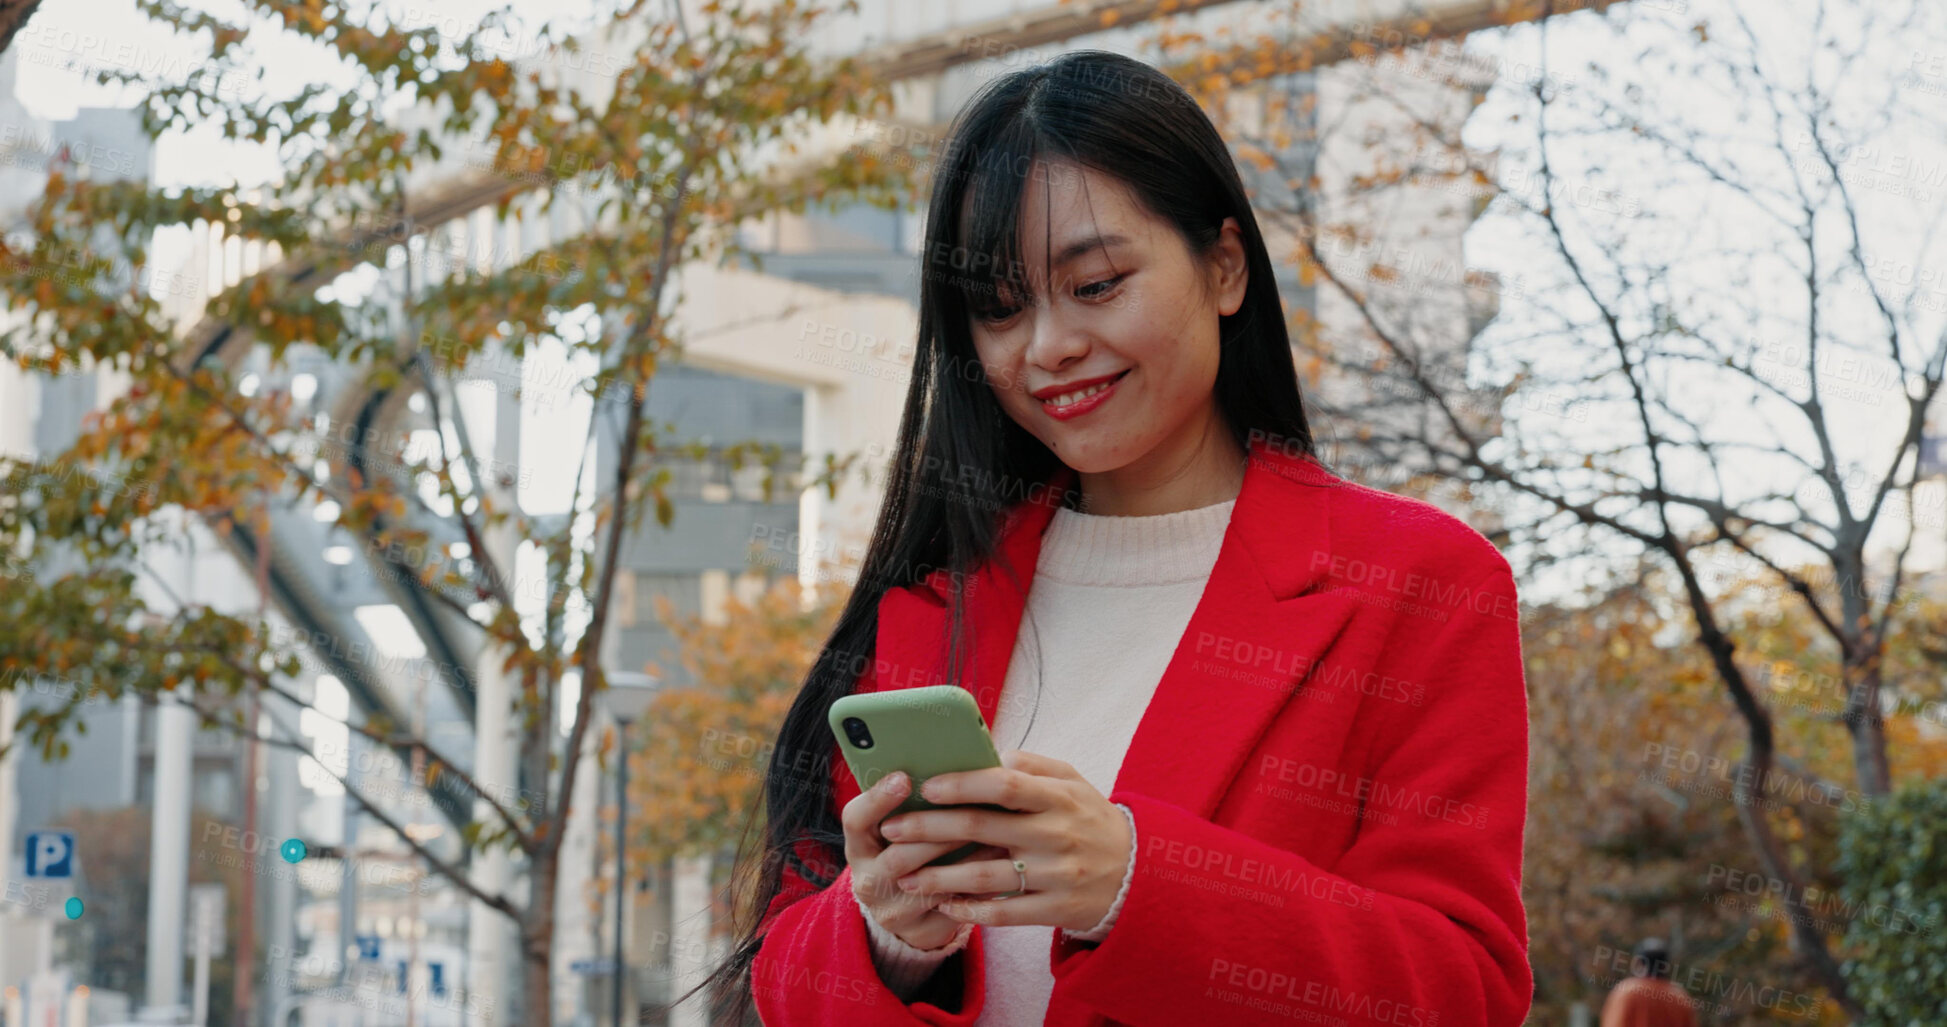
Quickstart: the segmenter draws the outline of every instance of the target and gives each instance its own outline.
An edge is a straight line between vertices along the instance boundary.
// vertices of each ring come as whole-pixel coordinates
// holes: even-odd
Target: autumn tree
[[[1800,996],[1822,995],[1817,979],[1791,957],[1791,916],[1780,890],[1751,857],[1731,796],[1742,719],[1725,703],[1707,653],[1683,640],[1686,613],[1670,600],[1667,572],[1648,562],[1639,581],[1605,589],[1592,584],[1562,601],[1531,604],[1522,627],[1531,719],[1530,812],[1523,881],[1536,981],[1536,1017],[1559,1023],[1578,1000],[1595,1009],[1623,973],[1613,956],[1649,935],[1673,940],[1682,968],[1704,967],[1730,981],[1773,983],[1772,992],[1739,987],[1698,994],[1703,1022],[1839,1023],[1846,1019],[1836,1003],[1800,1001]],[[1766,582],[1750,578],[1725,584],[1735,635],[1748,641],[1756,686],[1777,715],[1780,749],[1803,758],[1784,757],[1762,796],[1783,837],[1819,871],[1807,876],[1805,902],[1815,927],[1834,945],[1848,931],[1881,924],[1894,939],[1930,914],[1920,902],[1873,910],[1840,895],[1846,879],[1835,864],[1837,836],[1851,816],[1879,811],[1880,801],[1835,784],[1848,770],[1844,729],[1833,717],[1842,703],[1812,642],[1821,628],[1802,608],[1765,602]],[[1947,771],[1947,739],[1934,737],[1947,699],[1924,663],[1914,660],[1888,669],[1901,688],[1927,700],[1888,713],[1888,733],[1907,754],[1895,782],[1935,781]],[[1941,610],[1927,603],[1895,628],[1917,632]]]
[[[660,692],[645,719],[647,728],[629,746],[632,786],[629,806],[643,815],[631,823],[632,861],[655,862],[683,853],[734,850],[762,795],[762,781],[772,762],[772,744],[809,667],[842,608],[845,589],[828,583],[812,600],[795,577],[781,577],[747,604],[729,596],[718,619],[679,615],[666,597],[657,597],[657,617],[673,631],[678,645],[677,657],[691,685]]]
[[[747,602],[731,595],[714,617],[678,613],[666,597],[657,597],[656,616],[674,635],[676,649],[645,668],[671,680],[678,665],[685,685],[663,687],[626,741],[630,784],[627,865],[653,869],[682,857],[705,858],[711,885],[712,934],[737,921],[737,906],[750,898],[749,876],[755,863],[739,864],[737,855],[762,838],[764,781],[772,769],[776,737],[808,667],[836,621],[849,590],[836,567],[821,569],[815,595],[803,589],[795,576],[780,576]],[[832,770],[829,752],[777,755],[780,767],[810,784]],[[597,923],[613,902],[613,876],[599,873],[589,883],[587,913]],[[605,867],[614,861],[612,819],[598,835],[598,858]],[[658,934],[647,958],[662,963],[656,950],[664,940],[674,970],[676,937]],[[605,760],[617,758],[618,738],[609,730],[601,741]]]
[[[277,517],[322,515],[382,577],[501,659],[522,786],[484,778],[418,732],[403,711],[369,711],[346,726],[473,808],[458,855],[421,841],[350,781],[347,790],[435,873],[517,926],[524,1012],[503,1019],[547,1023],[560,844],[604,672],[600,660],[625,533],[670,520],[669,464],[701,452],[645,414],[657,368],[681,354],[672,319],[677,268],[737,250],[735,223],[763,212],[874,198],[899,184],[898,167],[780,161],[781,142],[833,119],[879,110],[886,98],[847,62],[812,61],[804,41],[825,12],[806,2],[614,5],[578,37],[500,10],[471,25],[390,23],[366,7],[309,0],[249,0],[237,22],[156,0],[142,0],[142,12],[210,45],[186,81],[153,81],[125,68],[99,74],[142,90],[140,112],[151,136],[213,123],[226,137],[276,147],[283,175],[269,185],[174,188],[92,178],[85,167],[57,168],[0,262],[0,291],[16,318],[4,352],[23,369],[52,375],[94,369],[121,386],[67,452],[0,461],[0,681],[10,688],[45,675],[73,683],[73,703],[32,714],[22,740],[56,757],[84,698],[189,697],[207,721],[257,733],[232,698],[255,694],[303,706],[292,686],[306,638],[257,617],[191,604],[162,609],[144,598],[145,557],[181,533],[180,516],[205,522],[245,555],[272,552]],[[485,364],[513,368],[543,345],[559,345],[595,369],[572,384],[598,408],[590,429],[616,432],[618,444],[577,516],[542,523],[522,513],[508,467],[475,450],[454,382]],[[271,246],[280,259],[213,298],[197,324],[174,323],[146,285],[155,233],[178,226]],[[443,225],[480,210],[505,223],[559,206],[581,212],[538,247],[479,260],[439,253]],[[278,97],[238,92],[263,60],[250,39],[280,30],[329,55],[344,78]],[[375,413],[352,434],[288,390],[243,387],[248,366],[281,379],[299,358],[325,361],[342,380],[332,401]],[[542,612],[523,616],[516,595],[534,590],[507,562],[513,539],[529,540],[550,557]],[[519,862],[526,894],[480,886],[462,863],[498,852]],[[362,267],[392,286],[389,302],[327,288]],[[571,675],[582,684],[560,749],[550,720]],[[288,723],[273,723],[267,743],[309,748]],[[469,687],[471,668],[442,664],[442,680]],[[292,596],[272,580],[267,587],[287,619]],[[408,445],[415,430],[439,440],[430,450]],[[762,446],[718,443],[760,457]]]
[[[1922,598],[1912,588],[1919,553],[1940,549],[1943,502],[1923,476],[1922,441],[1947,361],[1938,283],[1947,257],[1937,226],[1943,78],[1915,59],[1913,40],[1947,41],[1938,5],[1829,0],[1779,5],[1720,0],[1703,4],[1630,3],[1452,43],[1432,25],[1365,39],[1362,76],[1334,86],[1366,109],[1390,111],[1384,138],[1356,117],[1313,118],[1303,96],[1228,128],[1262,178],[1263,216],[1291,241],[1292,258],[1333,316],[1299,325],[1309,373],[1335,387],[1313,389],[1349,471],[1367,480],[1496,510],[1490,530],[1536,583],[1636,580],[1643,557],[1657,565],[1742,739],[1733,779],[1739,824],[1759,870],[1782,886],[1794,956],[1854,1016],[1831,940],[1801,896],[1828,872],[1829,844],[1808,847],[1765,801],[1767,783],[1812,759],[1789,748],[1775,700],[1761,684],[1763,639],[1744,627],[1728,581],[1764,580],[1763,605],[1795,605],[1815,630],[1795,658],[1817,662],[1825,717],[1843,729],[1850,765],[1831,784],[1871,797],[1887,795],[1905,739],[1893,735],[1888,713],[1917,701],[1888,671],[1917,640],[1893,629]],[[1471,220],[1464,253],[1427,247],[1427,225]]]

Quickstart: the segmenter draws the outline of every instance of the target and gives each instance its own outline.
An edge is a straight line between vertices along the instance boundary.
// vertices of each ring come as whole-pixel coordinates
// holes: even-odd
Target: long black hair
[[[959,113],[937,157],[922,249],[917,348],[882,505],[858,578],[827,643],[814,663],[778,734],[766,774],[761,851],[741,853],[733,887],[755,882],[754,900],[740,903],[735,945],[725,962],[688,994],[710,986],[718,1025],[751,1024],[750,968],[761,943],[762,916],[780,892],[787,860],[812,883],[827,887],[844,865],[842,832],[830,777],[838,753],[826,720],[831,703],[850,692],[874,655],[878,603],[888,590],[913,584],[942,569],[952,583],[944,681],[958,681],[967,639],[961,581],[994,552],[1005,504],[1057,472],[1060,458],[1005,413],[993,390],[1021,385],[986,380],[971,337],[970,314],[1019,285],[1019,211],[1029,174],[1049,161],[1070,162],[1122,181],[1148,211],[1173,225],[1194,256],[1208,255],[1226,218],[1237,219],[1249,276],[1241,307],[1220,319],[1221,354],[1214,389],[1216,403],[1241,449],[1249,451],[1252,432],[1264,432],[1289,454],[1314,452],[1271,261],[1231,154],[1210,119],[1179,84],[1139,60],[1100,50],[1080,50],[1001,76],[981,89]],[[822,858],[802,858],[805,840]]]

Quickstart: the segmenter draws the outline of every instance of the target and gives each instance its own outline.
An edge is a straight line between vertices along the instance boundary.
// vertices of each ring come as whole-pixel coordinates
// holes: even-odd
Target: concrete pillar
[[[13,875],[12,865],[15,848],[15,821],[17,816],[16,755],[9,749],[6,756],[0,759],[0,868],[9,877]],[[16,956],[6,943],[9,936],[8,923],[15,914],[10,910],[0,911],[0,984],[17,984],[16,978],[24,975],[13,961]],[[14,727],[18,717],[18,696],[16,691],[10,690],[0,694],[0,745],[10,746],[14,739]]]
[[[178,1023],[185,1014],[182,991],[184,926],[186,922],[192,751],[196,719],[188,704],[193,693],[193,682],[185,681],[178,686],[177,695],[157,704],[157,714],[146,975],[146,1004],[140,1016],[145,1023]]]
[[[483,645],[475,666],[477,687],[475,779],[511,807],[510,797],[518,794],[518,757],[512,713],[514,681],[502,668],[506,653],[498,645]],[[510,1023],[508,980],[517,975],[518,935],[515,925],[500,912],[476,900],[469,905],[467,991],[478,1003],[484,1022]],[[517,500],[517,483],[501,489],[497,470],[518,466],[520,437],[520,403],[514,395],[495,390],[496,415],[490,440],[479,426],[468,425],[480,453],[492,455],[483,469],[483,489],[500,509],[512,509]],[[473,883],[490,894],[507,894],[513,877],[510,856],[503,847],[473,854]],[[512,518],[486,530],[485,540],[489,556],[511,581],[518,538]],[[482,823],[498,824],[498,816],[486,802],[476,802],[474,814]],[[528,1010],[528,1022],[546,1024],[547,1011]]]
[[[0,361],[0,454],[20,458],[36,457],[34,424],[40,405],[38,381],[7,361]],[[0,762],[0,875],[13,877],[17,810],[16,755],[10,750]],[[19,954],[8,943],[15,911],[0,909],[0,985],[17,985],[27,970],[18,964]],[[19,710],[18,690],[10,689],[0,694],[0,745],[11,745]],[[9,53],[0,82],[12,82],[17,56]],[[11,327],[22,318],[9,312],[0,315],[0,327]],[[16,1022],[18,1013],[9,1012],[7,1023]]]
[[[833,541],[825,536],[827,516],[832,505],[824,488],[807,488],[799,496],[799,531],[801,541],[798,574],[803,602],[808,607],[829,592],[824,577],[835,570],[818,566],[819,558],[836,552]],[[834,451],[830,422],[833,415],[830,408],[835,390],[814,385],[803,389],[803,431],[801,447],[808,477],[825,454]]]
[[[557,1023],[575,1023],[576,1017],[586,1012],[586,978],[572,971],[573,962],[605,956],[599,938],[601,918],[582,916],[596,859],[596,835],[601,782],[604,776],[597,758],[598,733],[591,731],[584,738],[581,769],[575,785],[570,814],[563,834],[556,901],[558,914],[553,957],[554,994]]]
[[[682,994],[699,983],[708,970],[707,961],[710,951],[712,858],[707,853],[675,860],[672,907],[671,954],[672,996]],[[669,1027],[709,1027],[708,995],[701,993],[670,1010]]]

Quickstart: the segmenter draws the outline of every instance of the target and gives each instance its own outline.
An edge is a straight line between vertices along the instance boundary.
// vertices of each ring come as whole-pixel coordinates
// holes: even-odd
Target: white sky
[[[1761,365],[1776,384],[1800,384],[1804,358],[1805,284],[1793,267],[1805,260],[1753,206],[1735,204],[1697,178],[1673,180],[1667,157],[1645,158],[1653,147],[1618,145],[1616,133],[1570,134],[1588,123],[1563,110],[1550,116],[1553,173],[1583,192],[1591,185],[1643,210],[1643,218],[1627,222],[1566,196],[1557,203],[1565,222],[1592,228],[1635,269],[1669,262],[1654,290],[1689,324],[1711,327],[1714,340],[1773,353]],[[1887,42],[1844,76],[1827,118],[1840,126],[1834,135],[1866,144],[1842,161],[1859,213],[1864,256],[1895,305],[1918,292],[1903,364],[1915,372],[1947,326],[1947,134],[1947,95],[1898,86],[1929,53],[1947,52],[1947,29],[1937,17],[1924,35]],[[1788,212],[1791,186],[1767,104],[1740,107],[1729,87],[1706,76],[1671,73],[1698,60],[1666,43],[1705,20],[1715,40],[1742,38],[1724,0],[1690,0],[1679,10],[1648,2],[1633,12],[1643,23],[1669,18],[1679,32],[1634,30],[1619,43],[1597,18],[1573,17],[1550,23],[1545,65],[1535,25],[1477,40],[1474,48],[1502,55],[1507,67],[1548,70],[1549,78],[1615,97],[1625,83],[1643,91],[1645,107],[1666,131],[1681,126],[1698,133],[1711,160],[1777,188]],[[1840,467],[1858,468],[1851,503],[1860,512],[1904,430],[1907,407],[1887,356],[1884,325],[1855,277],[1846,277],[1845,228],[1827,211],[1820,216],[1821,273],[1843,275],[1822,285],[1822,394]],[[1473,226],[1467,248],[1470,264],[1527,280],[1530,296],[1504,295],[1501,316],[1482,338],[1547,365],[1549,351],[1520,345],[1525,332],[1546,338],[1551,308],[1590,318],[1572,279],[1551,277],[1526,255],[1553,251],[1535,222],[1489,214]],[[1784,437],[1794,451],[1816,461],[1819,452],[1802,417],[1771,399],[1761,418],[1739,390],[1690,365],[1657,377],[1711,437],[1771,446]],[[1790,91],[1814,67],[1822,84],[1836,77],[1828,60],[1812,61],[1810,0],[1781,0],[1754,24],[1768,77]],[[1468,145],[1499,152],[1504,185],[1521,173],[1536,182],[1532,96],[1517,104],[1506,80],[1468,122]],[[1642,438],[1628,403],[1602,405],[1580,426],[1538,411],[1528,420],[1564,439],[1559,448],[1579,454]],[[1753,457],[1725,462],[1731,497],[1791,489],[1807,472],[1783,461]],[[1941,565],[1945,484],[1937,480],[1919,486],[1914,570]],[[1906,538],[1904,513],[1888,511],[1872,541],[1890,548]],[[1700,463],[1679,466],[1675,479],[1701,495],[1715,492]],[[1809,188],[1823,177],[1814,150],[1802,149],[1799,172]],[[1577,251],[1600,283],[1613,262],[1584,245]],[[1830,519],[1830,502],[1804,488],[1797,496],[1821,521]],[[1833,17],[1826,30],[1842,37],[1854,28]],[[1787,102],[1786,140],[1799,137]]]

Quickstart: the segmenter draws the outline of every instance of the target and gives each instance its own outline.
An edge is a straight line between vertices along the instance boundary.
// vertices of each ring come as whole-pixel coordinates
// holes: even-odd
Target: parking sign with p
[[[72,833],[56,831],[30,832],[26,838],[26,876],[30,878],[49,879],[64,879],[72,877],[75,845]]]

